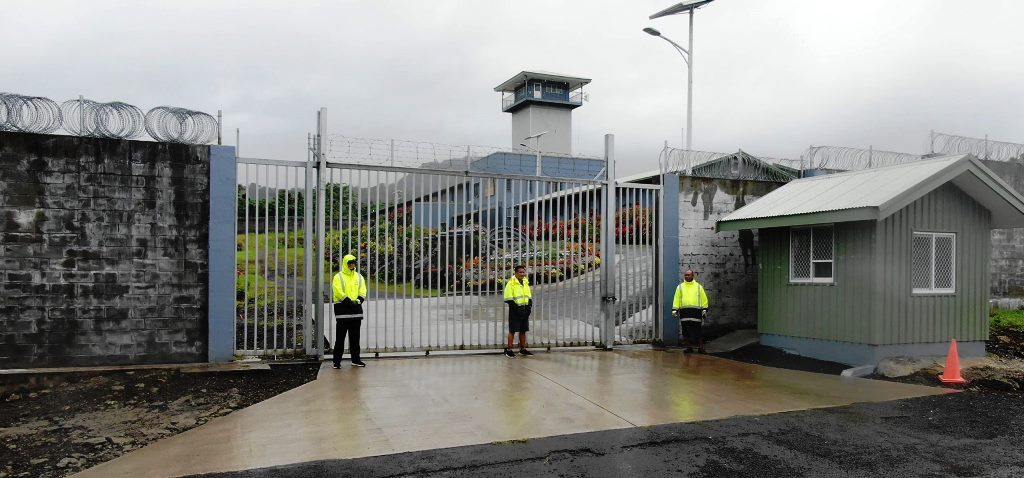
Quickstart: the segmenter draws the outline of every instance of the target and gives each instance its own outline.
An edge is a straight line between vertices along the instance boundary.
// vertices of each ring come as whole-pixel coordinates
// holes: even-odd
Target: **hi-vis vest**
[[[532,297],[528,279],[524,277],[522,283],[513,276],[506,282],[503,295],[505,301],[512,300],[518,305],[527,305]]]
[[[677,310],[683,308],[708,308],[708,300],[704,289],[696,280],[689,282],[683,281],[677,286],[673,301],[673,310]]]
[[[333,297],[334,302],[340,302],[346,297],[354,301],[359,297],[366,297],[367,293],[367,289],[365,280],[360,273],[353,271],[349,271],[349,273],[343,272],[339,272],[334,276],[332,281]]]

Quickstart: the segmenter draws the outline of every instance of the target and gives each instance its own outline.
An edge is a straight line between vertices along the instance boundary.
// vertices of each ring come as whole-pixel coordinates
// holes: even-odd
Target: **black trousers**
[[[703,347],[702,329],[702,323],[698,321],[680,321],[684,338],[687,340],[689,346],[698,345],[696,346]]]
[[[335,345],[333,351],[333,363],[339,366],[343,355],[344,342],[347,334],[350,346],[349,350],[352,362],[356,362],[360,361],[360,330],[362,319],[346,318],[336,318],[336,336]]]

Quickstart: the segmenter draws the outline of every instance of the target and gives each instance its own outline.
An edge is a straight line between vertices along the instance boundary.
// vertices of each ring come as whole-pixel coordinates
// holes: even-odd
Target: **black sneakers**
[[[336,369],[340,369],[340,364],[338,363],[333,363],[333,368]]]
[[[509,358],[515,358],[515,353],[510,349],[506,348],[505,350],[504,348],[504,355]]]
[[[524,348],[525,349],[520,349],[519,354],[523,356],[530,356],[534,355],[533,353]]]
[[[365,363],[360,360],[356,361],[354,361],[352,362],[352,366],[359,367],[365,367],[366,365]]]

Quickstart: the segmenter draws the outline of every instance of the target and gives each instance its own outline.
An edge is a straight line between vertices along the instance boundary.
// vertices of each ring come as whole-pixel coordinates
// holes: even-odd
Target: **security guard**
[[[504,350],[504,355],[510,358],[514,358],[516,354],[512,351],[514,335],[519,334],[520,355],[527,356],[534,354],[527,350],[527,339],[526,335],[529,329],[529,319],[532,309],[532,294],[526,274],[524,265],[517,265],[514,269],[515,273],[513,277],[509,278],[505,284],[503,297],[505,302],[509,305],[509,330],[507,338],[507,346]]]
[[[354,255],[348,254],[343,257],[341,269],[333,278],[332,283],[334,310],[336,321],[336,339],[333,351],[333,365],[335,369],[340,368],[340,364],[343,353],[344,342],[347,334],[349,338],[351,362],[353,366],[365,367],[365,363],[360,360],[360,328],[363,317],[363,311],[362,304],[366,301],[367,291],[366,281],[360,273],[356,271],[357,261]]]
[[[695,281],[695,273],[691,270],[687,270],[684,274],[684,281],[677,286],[673,301],[673,314],[680,318],[682,331],[687,343],[684,353],[692,353],[692,348],[695,342],[697,344],[699,353],[705,353],[701,328],[703,321],[706,317],[708,306],[708,298],[702,285]]]

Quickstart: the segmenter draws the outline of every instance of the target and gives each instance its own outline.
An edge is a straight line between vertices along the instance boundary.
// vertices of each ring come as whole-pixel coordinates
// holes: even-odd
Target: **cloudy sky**
[[[304,160],[306,133],[314,129],[316,108],[327,107],[329,133],[354,137],[391,138],[460,145],[510,146],[510,115],[502,113],[495,86],[521,70],[540,69],[592,78],[589,102],[574,112],[574,152],[601,155],[604,133],[615,133],[621,175],[655,168],[664,141],[679,147],[685,120],[685,66],[668,44],[640,31],[650,25],[684,45],[687,37],[686,15],[647,20],[649,15],[675,3],[671,0],[599,1],[281,1],[3,1],[4,59],[0,74],[0,90],[48,97],[60,101],[82,95],[98,101],[121,100],[145,108],[170,104],[211,112],[224,110],[225,144],[233,144],[235,127],[241,130],[243,156]],[[920,153],[927,149],[929,130],[1024,143],[1024,1],[872,0],[845,3],[834,0],[718,0],[696,13],[693,149],[725,152],[740,149],[761,155],[796,159],[808,145],[840,145]]]

